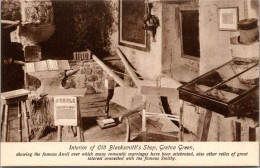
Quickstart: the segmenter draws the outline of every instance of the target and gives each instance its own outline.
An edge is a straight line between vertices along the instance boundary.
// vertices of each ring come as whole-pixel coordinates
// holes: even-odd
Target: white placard
[[[55,96],[54,99],[54,116],[55,126],[76,126],[78,125],[77,118],[78,120],[77,111],[77,97],[65,96]]]

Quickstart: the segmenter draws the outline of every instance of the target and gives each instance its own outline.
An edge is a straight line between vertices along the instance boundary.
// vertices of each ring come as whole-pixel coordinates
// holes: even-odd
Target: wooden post
[[[2,132],[3,128],[2,130],[3,127],[4,117],[4,106],[5,106],[2,102],[1,105],[1,135],[3,135]]]
[[[212,116],[212,111],[208,110],[206,110],[205,120],[204,121],[202,134],[201,139],[201,141],[207,141],[209,129]]]
[[[22,142],[22,112],[21,114],[22,110],[22,102],[18,102],[18,127],[19,141]]]
[[[74,137],[77,135],[77,131],[75,127],[76,126],[72,126],[70,127],[73,133]]]
[[[80,142],[84,142],[84,136],[83,132],[84,134],[83,129],[83,124],[81,115],[80,106],[79,98],[77,96],[77,102],[78,106],[77,104],[78,108],[79,120],[80,132],[79,133],[81,137],[80,140]]]
[[[127,117],[125,117],[126,123],[126,135],[125,142],[129,142],[130,140],[130,127],[129,118]]]
[[[5,107],[4,122],[4,142],[8,141],[7,140],[7,138],[8,130],[7,132],[8,124],[8,106],[6,103]]]
[[[62,142],[62,131],[61,126],[58,126],[58,140],[56,141],[61,142]]]
[[[31,119],[29,118],[33,115],[32,114],[30,103],[28,99],[25,101],[25,103],[26,109],[28,113],[28,119]],[[29,120],[28,121],[28,125],[32,124],[31,123],[31,120]],[[29,132],[30,133],[31,133],[31,128],[29,127],[28,126]],[[30,135],[30,134],[29,134],[29,135]]]
[[[142,131],[145,132],[147,131],[146,124],[146,103],[147,99],[146,95],[143,95],[143,105],[144,103],[142,114]]]
[[[24,123],[25,129],[26,139],[28,143],[30,141],[29,128],[28,121],[27,110],[26,105],[26,101],[23,101],[21,102],[22,108],[23,113],[22,113],[24,116]]]
[[[77,97],[77,110],[78,120],[77,133],[77,137],[79,142],[82,142],[83,140],[83,134],[82,125],[82,121],[80,111],[79,101]]]
[[[236,132],[236,136],[235,141],[241,141],[241,123],[237,122],[235,122]]]
[[[183,119],[184,105],[184,101],[182,100],[180,100],[180,114],[179,129],[179,141],[182,142],[184,141],[183,132],[184,130],[183,127],[184,129],[183,124]]]

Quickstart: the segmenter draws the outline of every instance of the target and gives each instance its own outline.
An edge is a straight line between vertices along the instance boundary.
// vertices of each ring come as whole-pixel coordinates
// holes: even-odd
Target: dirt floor
[[[83,121],[84,141],[87,142],[118,142],[125,141],[126,131],[126,123],[124,122],[114,127],[103,129],[100,128],[96,121],[97,118],[105,116],[103,112],[105,107],[105,99],[104,95],[100,94],[92,94],[84,97],[80,99],[81,116]],[[15,106],[10,107],[9,122],[9,132],[8,136],[9,142],[18,142],[18,137],[17,107]],[[136,137],[141,130],[141,115],[138,113],[129,117],[131,133],[131,138]],[[49,133],[45,136],[39,139],[31,139],[31,142],[57,142],[57,128],[49,129]],[[127,112],[126,109],[116,104],[110,103],[110,117],[116,118]],[[162,124],[156,120],[152,120],[148,119],[147,122],[147,131],[150,132],[161,133]],[[71,130],[67,127],[68,128],[63,128],[62,135],[62,142],[74,142],[78,141]],[[163,133],[169,135],[178,136],[178,132],[173,132],[171,133]],[[24,138],[25,133],[23,131],[23,141],[25,141],[25,136]]]

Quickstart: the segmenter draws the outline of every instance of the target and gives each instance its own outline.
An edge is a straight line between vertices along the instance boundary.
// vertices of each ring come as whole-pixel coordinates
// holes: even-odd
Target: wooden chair
[[[146,110],[147,102],[147,96],[150,95],[165,96],[170,97],[176,94],[177,90],[173,88],[156,87],[152,86],[141,86],[140,91],[140,92],[143,96],[143,105],[140,107],[136,109],[130,111],[120,117],[119,118],[119,122],[123,122],[124,119],[126,122],[126,136],[125,141],[127,142],[131,141],[136,142],[163,142],[167,141],[170,142],[179,141],[179,137],[167,135],[156,133],[147,132],[146,123],[146,117],[149,116],[154,116],[158,118],[166,118],[172,120],[179,121],[179,116],[174,115],[170,114],[156,113],[149,112]],[[142,111],[142,130],[135,138],[131,140],[130,137],[130,128],[128,116],[138,113],[138,112]]]

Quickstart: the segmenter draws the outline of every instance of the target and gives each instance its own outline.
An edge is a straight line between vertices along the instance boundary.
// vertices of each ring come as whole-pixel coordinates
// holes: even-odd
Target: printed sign
[[[54,98],[54,114],[55,126],[61,126],[59,125],[66,126],[77,126],[77,99],[76,97],[64,96],[57,96],[55,97]]]

